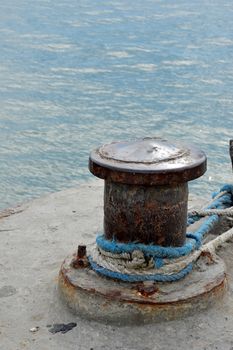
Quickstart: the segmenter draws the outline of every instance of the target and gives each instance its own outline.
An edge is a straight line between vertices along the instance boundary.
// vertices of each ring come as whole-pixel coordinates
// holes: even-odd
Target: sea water
[[[206,152],[208,159],[208,170],[205,176],[191,183],[190,191],[198,195],[208,195],[226,182],[231,183],[233,179],[228,150],[228,143],[233,133],[233,0],[206,1],[142,0],[68,0],[53,1],[49,0],[0,0],[0,209],[51,192],[78,185],[93,178],[87,169],[89,151],[101,144],[117,140],[126,140],[150,136],[157,136],[195,144]]]

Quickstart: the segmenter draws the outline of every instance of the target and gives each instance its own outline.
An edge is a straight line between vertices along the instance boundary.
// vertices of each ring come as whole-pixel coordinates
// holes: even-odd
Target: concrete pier
[[[184,319],[154,324],[118,327],[90,321],[76,317],[63,305],[58,296],[57,285],[57,279],[60,266],[65,256],[76,249],[78,244],[83,243],[87,244],[94,241],[96,231],[102,228],[103,214],[103,192],[102,181],[85,184],[79,188],[67,190],[49,195],[12,209],[6,210],[0,214],[0,233],[1,237],[0,256],[0,349],[7,350],[33,349],[38,350],[68,350],[105,349],[150,350],[199,349],[220,349],[228,350],[233,349],[233,256],[232,243],[227,243],[219,253],[226,263],[229,285],[229,289],[226,296],[222,302],[206,311],[198,313]],[[59,333],[51,334],[48,326],[57,323],[65,323],[76,322],[77,326],[65,334]],[[202,201],[191,197],[191,206],[195,207]]]

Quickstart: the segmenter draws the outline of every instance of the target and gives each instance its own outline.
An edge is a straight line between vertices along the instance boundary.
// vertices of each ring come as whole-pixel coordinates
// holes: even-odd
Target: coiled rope
[[[203,239],[219,220],[219,216],[233,216],[233,185],[226,185],[221,188],[219,192],[213,194],[213,200],[205,210],[195,211],[189,212],[188,216],[187,227],[198,221],[203,215],[207,217],[197,230],[186,234],[186,243],[181,247],[164,247],[156,245],[147,245],[135,242],[131,243],[121,243],[114,240],[110,241],[102,235],[97,236],[96,241],[88,258],[92,269],[98,273],[105,276],[127,282],[155,281],[160,282],[169,282],[176,281],[186,276],[192,269],[195,262],[204,250],[212,251],[219,245],[233,236],[233,230],[229,234],[224,233],[215,239],[203,245]]]

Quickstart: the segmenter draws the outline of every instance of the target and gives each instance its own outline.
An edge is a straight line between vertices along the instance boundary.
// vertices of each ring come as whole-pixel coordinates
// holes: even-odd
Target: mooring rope
[[[165,282],[169,282],[176,281],[186,276],[192,269],[195,262],[203,251],[207,250],[213,252],[213,247],[215,248],[233,236],[233,229],[230,234],[224,233],[215,239],[203,245],[203,239],[218,221],[220,216],[232,216],[232,210],[233,198],[233,186],[229,185],[224,185],[218,193],[214,193],[213,201],[209,204],[205,210],[196,211],[194,210],[188,214],[188,219],[187,226],[190,226],[204,216],[208,216],[196,231],[192,233],[188,232],[186,235],[186,243],[181,247],[163,247],[151,244],[147,245],[135,242],[131,243],[121,243],[114,240],[110,241],[102,235],[97,236],[96,240],[96,244],[92,249],[89,259],[90,264],[93,270],[102,275],[128,282],[150,281]]]
[[[195,216],[203,217],[207,216],[216,215],[220,216],[233,217],[233,207],[232,207],[228,209],[219,209],[201,210],[192,210],[189,214],[190,217]]]

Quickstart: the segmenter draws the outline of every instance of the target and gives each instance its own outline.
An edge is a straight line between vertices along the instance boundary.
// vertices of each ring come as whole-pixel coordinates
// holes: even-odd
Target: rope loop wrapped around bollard
[[[213,201],[209,204],[205,210],[188,212],[188,217],[187,226],[191,225],[203,217],[207,217],[195,232],[188,232],[186,235],[186,243],[181,247],[164,247],[157,245],[137,243],[138,242],[123,243],[112,240],[108,240],[102,235],[97,236],[96,241],[96,245],[94,245],[88,258],[92,269],[98,273],[105,276],[127,282],[141,282],[146,281],[169,282],[177,281],[190,273],[195,263],[202,253],[207,251],[213,254],[216,248],[224,242],[233,237],[233,228],[207,243],[203,244],[203,239],[219,220],[223,216],[233,216],[233,185],[224,185],[219,192],[213,194]]]

